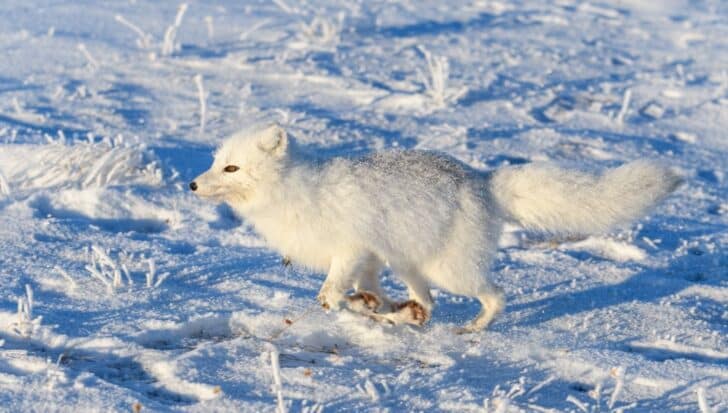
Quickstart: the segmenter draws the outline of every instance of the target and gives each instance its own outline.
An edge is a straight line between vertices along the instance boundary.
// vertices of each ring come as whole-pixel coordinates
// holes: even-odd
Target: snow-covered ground
[[[689,411],[716,412],[728,409],[728,5],[722,0],[508,1],[190,1],[187,5],[149,0],[100,1],[4,0],[0,18],[0,411],[274,411],[279,402],[290,411]],[[509,298],[506,311],[487,332],[460,336],[452,331],[476,314],[478,304],[437,290],[435,318],[423,329],[381,325],[349,313],[325,313],[314,300],[323,275],[284,265],[228,207],[204,202],[185,191],[187,181],[208,167],[213,149],[232,131],[273,120],[283,124],[297,140],[327,156],[352,155],[390,147],[440,149],[479,169],[543,159],[592,171],[638,158],[659,159],[683,170],[687,184],[632,228],[581,240],[540,238],[511,228],[492,271]],[[389,274],[383,274],[387,288],[402,296],[404,288]]]

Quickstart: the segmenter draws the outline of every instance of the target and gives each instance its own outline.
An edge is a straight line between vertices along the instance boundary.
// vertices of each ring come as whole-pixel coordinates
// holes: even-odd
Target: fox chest
[[[256,231],[265,239],[269,246],[284,256],[291,259],[295,263],[304,265],[323,272],[327,271],[330,264],[332,254],[331,235],[327,236],[325,227],[311,219],[307,220],[300,216],[294,215],[276,219],[270,218],[257,220],[254,224]]]

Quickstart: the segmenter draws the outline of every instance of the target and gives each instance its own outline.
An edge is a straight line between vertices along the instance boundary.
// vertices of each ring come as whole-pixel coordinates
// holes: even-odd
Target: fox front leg
[[[362,259],[358,257],[334,257],[331,261],[329,272],[320,290],[317,298],[323,308],[327,309],[336,310],[340,309],[346,298],[346,292],[353,287],[356,280],[356,275],[363,263]]]

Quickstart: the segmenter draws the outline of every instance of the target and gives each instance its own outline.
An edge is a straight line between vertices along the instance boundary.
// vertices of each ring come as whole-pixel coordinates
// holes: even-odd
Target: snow
[[[564,250],[581,251],[585,251],[597,257],[601,257],[615,261],[641,261],[645,259],[646,255],[645,251],[634,245],[626,242],[622,242],[602,237],[597,237],[591,236],[587,238],[576,242],[563,243],[560,248]]]
[[[388,1],[160,2],[141,0],[98,3],[7,0],[0,16],[0,339],[0,411],[390,411],[413,410],[498,411],[723,411],[728,409],[728,139],[728,8],[722,0],[615,1]],[[314,301],[323,276],[302,268],[288,267],[229,207],[204,202],[185,190],[189,180],[208,167],[216,147],[229,132],[272,121],[280,122],[303,145],[327,156],[351,156],[392,147],[443,150],[480,170],[539,160],[594,171],[639,158],[658,159],[684,171],[686,183],[648,216],[626,229],[583,239],[550,239],[508,227],[492,276],[506,291],[509,306],[488,332],[456,336],[453,331],[477,313],[477,303],[436,290],[435,318],[424,329],[379,324],[349,312],[325,313]],[[392,274],[384,274],[384,285],[400,298],[405,292]]]

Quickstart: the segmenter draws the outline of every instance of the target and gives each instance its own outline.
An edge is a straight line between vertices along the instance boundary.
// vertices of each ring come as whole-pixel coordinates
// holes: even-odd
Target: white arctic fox
[[[434,305],[428,288],[433,285],[452,293],[477,298],[483,306],[479,315],[465,327],[464,332],[484,329],[504,307],[504,293],[487,277],[504,221],[514,221],[527,229],[562,234],[585,234],[603,232],[641,216],[649,208],[676,188],[681,179],[668,169],[646,161],[632,162],[597,176],[562,169],[549,165],[530,164],[502,168],[490,173],[479,172],[448,156],[439,153],[409,150],[385,151],[354,159],[342,158],[320,161],[304,155],[281,127],[273,126],[258,132],[233,134],[217,151],[212,167],[189,185],[200,196],[226,202],[254,226],[273,248],[293,261],[328,274],[317,298],[325,308],[336,309],[345,304],[372,317],[398,322],[421,324],[428,320]],[[381,292],[378,273],[387,265],[407,286],[410,300],[395,304]]]

